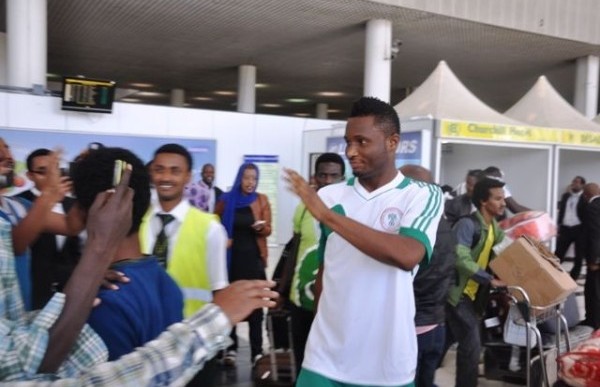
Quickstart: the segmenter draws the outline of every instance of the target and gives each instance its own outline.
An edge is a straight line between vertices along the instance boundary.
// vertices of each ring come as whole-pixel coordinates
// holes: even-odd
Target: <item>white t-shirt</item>
[[[331,379],[342,382],[367,385],[402,385],[412,382],[415,376],[417,352],[417,345],[414,320],[415,308],[412,284],[414,274],[380,262],[361,252],[338,235],[324,226],[320,248],[324,255],[323,291],[318,306],[318,310],[308,338],[303,367]],[[392,181],[372,192],[366,191],[354,177],[346,183],[333,184],[319,190],[319,195],[328,207],[376,230],[413,237],[424,245],[429,258],[435,239],[436,231],[442,211],[442,191],[436,186],[410,180],[399,173]]]
[[[225,229],[218,220],[214,220],[210,224],[206,238],[207,246],[206,256],[210,282],[212,291],[224,288],[229,285],[226,263],[226,249],[228,237]],[[166,226],[165,231],[168,238],[169,246],[175,246],[179,234],[179,230],[187,213],[192,207],[187,200],[183,200],[169,212],[175,219]],[[162,223],[156,214],[161,213],[168,213],[163,211],[158,203],[153,203],[151,207],[152,212],[150,217],[149,226],[150,231],[147,236],[146,243],[147,241],[146,251],[151,251],[156,241],[156,237],[162,228]],[[167,263],[171,256],[172,249],[168,250]]]

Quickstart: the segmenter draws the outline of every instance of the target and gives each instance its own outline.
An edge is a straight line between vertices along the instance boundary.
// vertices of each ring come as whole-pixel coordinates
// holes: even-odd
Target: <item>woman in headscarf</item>
[[[230,191],[222,195],[215,207],[215,213],[221,217],[221,221],[228,233],[229,240],[228,251],[228,270],[230,282],[242,279],[265,279],[265,269],[267,264],[268,252],[266,239],[271,233],[271,212],[270,205],[266,196],[256,192],[260,172],[254,163],[245,163],[240,166],[234,183]],[[263,315],[262,310],[255,310],[247,319],[249,326],[251,353],[251,360],[254,364],[262,355],[262,325]],[[228,348],[223,360],[224,364],[231,366],[235,365],[238,344],[235,326],[230,334],[234,344]]]

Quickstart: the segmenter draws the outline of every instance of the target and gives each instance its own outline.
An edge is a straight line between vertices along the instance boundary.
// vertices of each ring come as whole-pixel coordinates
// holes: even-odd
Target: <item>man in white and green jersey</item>
[[[287,177],[290,187],[302,200],[312,215],[321,223],[322,231],[318,254],[322,260],[317,279],[316,293],[317,313],[311,329],[297,386],[413,386],[416,368],[417,344],[414,321],[415,309],[412,285],[413,273],[423,258],[429,259],[442,209],[442,194],[440,188],[404,177],[395,167],[395,153],[400,140],[399,119],[392,106],[375,98],[363,97],[354,104],[345,130],[346,152],[355,177],[344,184],[330,185],[315,193],[297,172],[287,170]]]

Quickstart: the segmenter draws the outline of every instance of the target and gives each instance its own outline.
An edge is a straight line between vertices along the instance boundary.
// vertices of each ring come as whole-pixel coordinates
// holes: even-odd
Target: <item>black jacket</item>
[[[456,259],[455,247],[457,243],[456,238],[449,221],[442,217],[438,226],[435,245],[431,259],[429,263],[422,262],[413,283],[416,308],[415,325],[421,326],[444,323],[445,319],[445,315],[444,311],[448,296],[449,289],[455,279],[454,270]]]
[[[569,198],[570,198],[571,194],[570,192],[565,192],[561,197],[558,203],[558,214],[557,225],[562,226],[566,209],[566,205]],[[586,202],[582,195],[580,195],[577,205],[576,211],[577,215],[581,222],[583,222],[584,213],[585,213]]]
[[[583,229],[585,236],[586,255],[589,263],[600,264],[600,197],[598,197],[587,204],[584,216],[583,217]]]
[[[446,201],[445,208],[444,212],[446,217],[450,223],[451,226],[462,217],[469,215],[473,212],[473,205],[470,197],[468,197],[466,193],[458,196],[453,199]]]
[[[55,291],[60,291],[66,283],[77,263],[80,256],[80,239],[77,237],[67,237],[62,249],[58,249],[55,234],[46,233],[42,233],[34,243],[30,246],[31,256],[32,303],[32,306],[34,310],[43,308],[52,296]],[[16,195],[32,202],[37,198],[31,191],[26,191]],[[62,203],[64,212],[67,213],[74,202],[74,199],[66,197]]]

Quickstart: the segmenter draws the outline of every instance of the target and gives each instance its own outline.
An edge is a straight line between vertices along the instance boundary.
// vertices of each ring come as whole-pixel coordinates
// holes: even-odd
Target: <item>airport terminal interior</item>
[[[527,351],[536,345],[526,342],[523,318],[510,327],[519,330],[518,344],[506,342],[507,312],[489,302],[480,323],[482,344],[476,386],[546,385],[551,386],[583,385],[594,376],[576,374],[559,355],[590,337],[591,286],[586,282],[599,267],[590,255],[580,268],[573,235],[557,263],[550,257],[566,242],[558,240],[562,227],[586,227],[585,240],[593,240],[592,222],[579,212],[578,200],[595,200],[600,179],[600,2],[596,0],[140,0],[0,0],[0,135],[14,156],[15,185],[2,186],[4,196],[17,196],[35,186],[36,173],[25,160],[35,148],[62,148],[62,169],[93,147],[123,147],[138,155],[151,174],[155,149],[167,143],[181,144],[191,156],[191,180],[186,195],[203,184],[205,164],[213,167],[211,212],[227,217],[215,209],[214,185],[226,191],[242,189],[238,167],[244,163],[257,165],[258,192],[269,199],[272,221],[265,275],[271,279],[287,242],[294,236],[300,200],[284,178],[291,169],[320,189],[316,171],[320,155],[332,153],[342,157],[349,186],[354,181],[347,149],[353,143],[345,137],[351,106],[361,97],[374,97],[392,107],[401,125],[394,161],[396,170],[408,165],[424,167],[449,202],[465,195],[470,216],[472,190],[464,188],[465,180],[502,180],[510,219],[501,224],[508,235],[542,241],[535,250],[561,274],[555,285],[563,290],[549,304],[520,311],[542,330],[543,360],[535,347],[527,364]],[[274,369],[255,367],[261,356],[291,354],[290,346],[273,349],[266,320],[262,324],[262,353],[251,347],[250,324],[238,323],[239,347],[233,364],[226,362],[226,351],[210,365],[215,386],[294,385],[284,370],[280,384],[272,384]],[[455,386],[457,346],[453,343],[435,374],[435,386]],[[569,334],[556,334],[557,311],[566,316]],[[473,261],[491,279],[487,258]],[[544,281],[527,279],[526,284],[544,288]],[[478,247],[491,254],[491,239]],[[475,243],[467,250],[482,254]],[[232,222],[223,226],[232,234]]]

